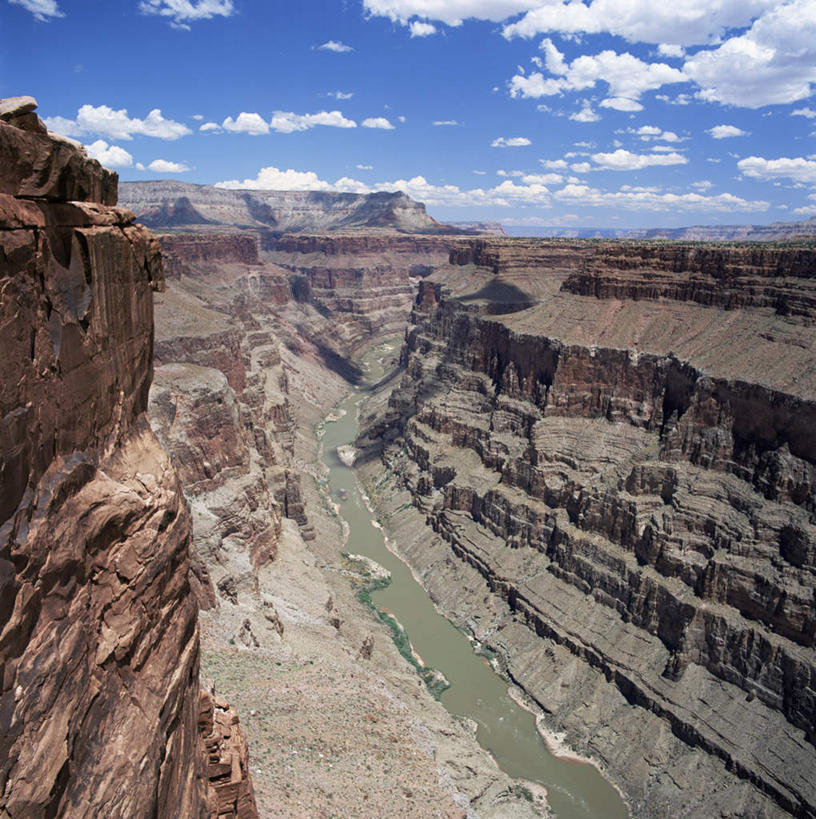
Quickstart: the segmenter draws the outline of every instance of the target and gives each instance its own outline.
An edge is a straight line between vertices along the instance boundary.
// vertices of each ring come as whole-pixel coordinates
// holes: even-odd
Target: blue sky
[[[124,180],[172,178],[198,183],[277,189],[403,190],[427,204],[432,215],[447,220],[499,220],[510,226],[570,225],[628,227],[800,220],[816,214],[816,0],[672,0],[333,0],[0,0],[0,96],[34,94],[49,127],[78,140]]]

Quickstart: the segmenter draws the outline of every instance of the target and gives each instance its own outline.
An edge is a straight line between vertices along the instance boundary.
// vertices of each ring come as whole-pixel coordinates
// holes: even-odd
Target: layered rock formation
[[[816,333],[812,325],[813,249],[628,245],[498,240],[465,241],[451,254],[452,265],[422,282],[402,356],[406,375],[367,424],[368,451],[379,448],[396,493],[380,499],[393,535],[441,608],[501,656],[508,675],[539,704],[553,730],[566,730],[571,744],[596,757],[624,790],[636,815],[816,815],[816,795],[810,774],[816,765],[816,563],[816,439],[812,436],[816,417]],[[379,467],[369,462],[372,483]]]
[[[0,665],[3,671],[0,713],[0,810],[3,816],[211,816],[214,803],[198,732],[199,710],[197,609],[188,584],[190,523],[176,473],[150,429],[145,414],[152,373],[153,291],[164,285],[158,244],[128,211],[116,208],[116,178],[74,145],[47,134],[29,97],[2,103],[0,119],[0,322],[5,353],[0,369],[4,390],[0,402]],[[250,800],[244,801],[241,816],[255,816]]]
[[[121,183],[120,196],[122,203],[133,210],[144,224],[154,228],[183,228],[219,225],[233,227],[271,229],[278,232],[315,232],[362,229],[368,231],[380,229],[412,233],[454,233],[459,232],[428,217],[424,205],[399,192],[385,192],[369,194],[348,194],[335,192],[236,190],[171,181]]]

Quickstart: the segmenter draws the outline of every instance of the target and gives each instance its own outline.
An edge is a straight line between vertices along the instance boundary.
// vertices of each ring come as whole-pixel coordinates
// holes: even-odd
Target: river
[[[414,578],[409,568],[387,548],[382,532],[375,527],[358,489],[353,468],[346,466],[337,455],[337,448],[354,442],[358,432],[357,409],[365,394],[364,388],[354,390],[337,408],[333,417],[341,416],[339,420],[325,422],[323,437],[324,461],[329,470],[329,490],[350,530],[345,551],[370,557],[391,572],[391,584],[371,595],[376,606],[393,614],[405,629],[413,648],[425,664],[441,672],[451,685],[441,694],[441,702],[453,714],[473,720],[477,725],[477,739],[494,757],[502,770],[512,777],[533,781],[547,788],[549,805],[559,819],[626,819],[628,812],[618,792],[594,766],[552,754],[536,728],[534,715],[520,706],[509,696],[507,683],[473,647],[467,637],[438,612],[423,588]],[[384,363],[392,357],[397,342],[389,342],[370,350],[360,362],[369,382],[374,383],[383,375]]]

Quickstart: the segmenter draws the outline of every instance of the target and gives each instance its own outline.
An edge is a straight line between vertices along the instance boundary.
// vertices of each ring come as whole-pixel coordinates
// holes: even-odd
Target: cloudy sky
[[[433,215],[446,220],[497,219],[508,225],[667,226],[795,220],[816,215],[816,0],[357,0],[0,0],[0,96],[34,94],[50,128],[81,141],[91,154],[129,180],[168,178],[230,187],[367,191],[400,189],[425,202]]]

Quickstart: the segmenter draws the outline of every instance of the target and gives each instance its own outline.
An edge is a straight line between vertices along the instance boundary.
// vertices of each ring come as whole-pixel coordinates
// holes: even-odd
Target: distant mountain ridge
[[[426,234],[452,234],[461,232],[454,227],[440,223],[428,215],[425,206],[401,192],[379,192],[371,194],[357,194],[315,191],[287,191],[233,190],[173,181],[152,181],[148,182],[124,182],[119,185],[119,205],[134,211],[140,222],[152,228],[163,229],[215,229],[222,227],[265,229],[283,232],[308,232],[376,230]]]
[[[695,241],[776,241],[797,238],[816,237],[816,216],[807,220],[796,222],[776,222],[769,225],[701,225],[678,228],[657,228],[627,229],[596,227],[548,227],[530,228],[510,227],[504,228],[511,236],[531,236],[551,238],[611,238],[634,239],[657,239]]]

